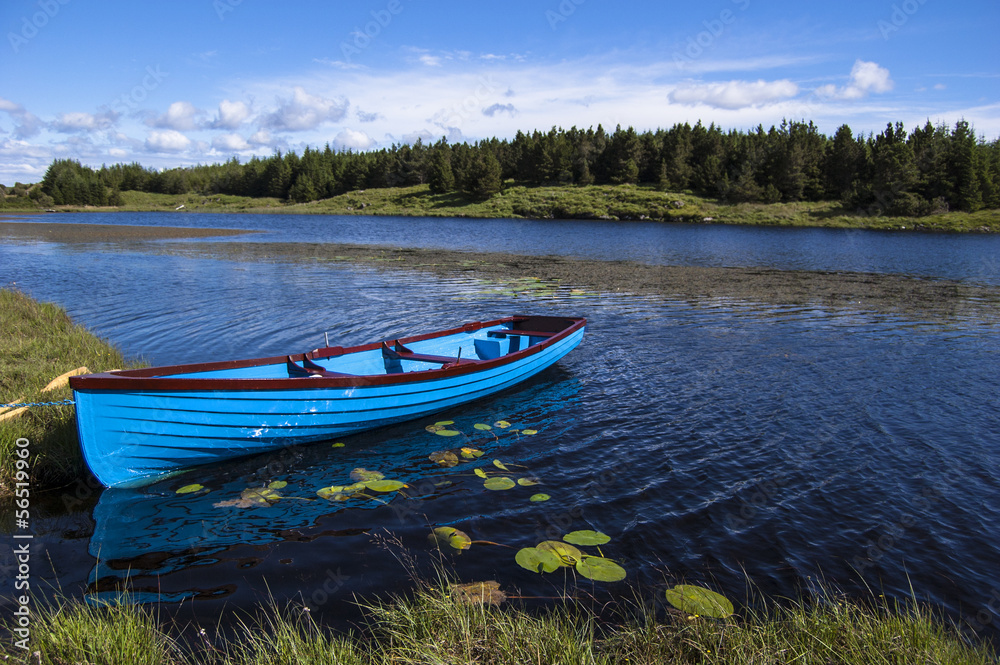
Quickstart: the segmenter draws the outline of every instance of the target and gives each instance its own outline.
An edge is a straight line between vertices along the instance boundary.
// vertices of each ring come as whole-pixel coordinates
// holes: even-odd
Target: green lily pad
[[[610,542],[611,537],[601,532],[586,530],[572,532],[563,536],[564,541],[575,545],[588,546],[595,546],[604,544]]]
[[[365,489],[365,484],[360,482],[345,486],[331,486],[322,488],[316,492],[319,497],[333,501],[344,501],[348,499],[355,493]]]
[[[459,462],[458,457],[454,452],[446,450],[441,451],[435,451],[429,455],[428,459],[442,467],[449,468],[456,466]]]
[[[493,465],[500,469],[504,471],[509,471],[509,470],[500,460],[494,459],[493,461]]]
[[[515,561],[522,567],[533,572],[541,573],[544,572],[553,572],[561,566],[560,558],[555,554],[550,551],[544,550],[534,547],[528,547],[520,549],[515,557]]]
[[[476,475],[481,478],[486,479],[488,478],[486,472],[482,469],[478,467],[474,469],[475,476]]]
[[[698,616],[705,616],[715,618],[725,618],[733,614],[734,608],[730,600],[719,594],[705,588],[692,585],[678,585],[666,591],[666,599],[674,607],[684,612]]]
[[[473,425],[474,429],[481,431],[488,431],[492,430],[492,428],[489,424],[478,423]]]
[[[533,429],[522,429],[521,432],[522,434],[532,436],[530,435],[534,435],[538,433],[538,431]]]
[[[200,484],[189,484],[178,489],[175,493],[178,494],[187,494],[197,492],[204,489],[204,486]]]
[[[449,430],[446,426],[454,424],[454,421],[448,420],[443,421],[439,421],[424,428],[426,431],[435,433],[444,436],[454,436],[460,433],[453,430]]]
[[[241,494],[241,500],[248,502],[252,505],[270,505],[280,499],[281,495],[275,490],[268,488],[247,488]]]
[[[384,480],[365,481],[364,486],[368,489],[377,492],[383,493],[396,491],[407,486],[405,483],[397,480]]]
[[[500,428],[503,429],[509,428],[512,424],[507,421],[503,420],[501,420],[494,423],[495,426]]]
[[[626,577],[626,571],[616,563],[608,559],[602,557],[586,556],[575,564],[576,571],[586,578],[596,581],[607,582],[614,582],[622,580]]]
[[[332,444],[332,448],[340,448],[345,447],[345,444],[341,442],[337,442]]]
[[[472,542],[471,538],[464,532],[454,527],[439,527],[434,529],[428,538],[438,546],[446,544],[455,549],[460,550],[470,549]]]
[[[538,493],[533,495],[529,499],[529,501],[534,502],[542,502],[550,500],[551,496],[547,494],[543,493]]]
[[[282,481],[274,481],[269,484],[268,488],[277,490],[286,487],[288,483],[286,481]]]
[[[545,541],[537,545],[537,549],[549,551],[559,558],[562,566],[570,567],[575,566],[578,561],[582,560],[584,556],[582,552],[572,545],[558,541]]]
[[[466,459],[472,459],[480,457],[484,455],[483,451],[475,448],[467,447],[463,447],[460,451],[462,457]]]
[[[516,484],[512,479],[502,476],[489,478],[484,481],[484,487],[489,490],[507,490],[516,486]]]
[[[363,482],[376,480],[380,480],[384,478],[384,474],[377,471],[373,471],[362,468],[354,468],[350,474],[351,479],[359,482]]]
[[[533,486],[539,484],[540,481],[537,478],[523,477],[517,480],[517,483],[522,486]]]

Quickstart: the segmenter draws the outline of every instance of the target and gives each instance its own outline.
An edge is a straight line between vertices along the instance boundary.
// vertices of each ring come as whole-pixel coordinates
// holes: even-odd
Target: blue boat
[[[583,340],[586,319],[542,316],[513,316],[492,321],[468,323],[453,329],[348,348],[327,347],[288,356],[126,370],[72,377],[78,434],[84,457],[94,476],[106,486],[139,486],[191,467],[368,430],[432,414],[490,395],[522,382],[557,362]]]

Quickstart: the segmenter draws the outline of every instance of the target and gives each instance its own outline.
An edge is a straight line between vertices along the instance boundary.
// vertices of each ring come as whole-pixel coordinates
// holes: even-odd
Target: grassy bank
[[[982,664],[995,662],[995,654],[986,646],[969,646],[929,610],[916,606],[890,607],[881,602],[857,603],[830,597],[819,602],[803,601],[718,620],[661,610],[658,617],[650,605],[630,605],[617,610],[613,617],[599,616],[579,604],[560,605],[543,612],[531,612],[515,607],[462,602],[443,588],[425,587],[412,597],[360,603],[365,620],[358,633],[334,634],[316,623],[302,607],[261,608],[225,638],[213,626],[181,626],[160,620],[154,610],[139,606],[96,608],[77,601],[63,601],[34,615],[26,652],[5,639],[1,648],[12,663],[58,664],[81,663],[165,665],[299,665],[421,663],[511,663],[652,664],[691,663],[739,664],[754,663],[840,664],[867,663]]]
[[[47,391],[42,391],[53,378],[83,366],[93,371],[122,368],[125,362],[118,350],[71,321],[65,311],[56,305],[36,302],[21,292],[0,288],[0,403],[49,402],[71,398],[71,391],[66,385]],[[31,454],[31,490],[35,491],[58,486],[79,478],[85,469],[78,444],[72,405],[33,407],[0,422],[0,498],[12,496],[16,471],[15,442],[21,438],[29,439]]]
[[[180,211],[390,215],[405,216],[439,216],[481,218],[520,218],[649,220],[772,226],[790,226],[962,232],[1000,232],[1000,210],[988,210],[971,213],[954,212],[915,218],[860,214],[834,202],[755,204],[728,205],[687,193],[664,192],[654,188],[629,185],[612,185],[536,187],[509,186],[500,194],[485,201],[477,201],[460,194],[433,195],[425,184],[411,187],[361,190],[310,203],[291,204],[272,198],[254,198],[223,195],[175,195],[123,192],[124,205],[118,208],[86,208],[63,206],[59,210],[74,211],[96,210],[173,211],[184,205]]]

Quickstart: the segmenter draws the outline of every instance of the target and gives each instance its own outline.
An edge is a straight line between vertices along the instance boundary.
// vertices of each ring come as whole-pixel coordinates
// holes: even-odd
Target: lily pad
[[[276,490],[265,488],[248,488],[243,491],[238,499],[227,500],[213,504],[213,507],[236,507],[240,508],[261,507],[265,507],[270,506],[280,500],[281,496]]]
[[[541,549],[534,547],[528,547],[520,549],[515,557],[515,561],[522,567],[533,572],[553,572],[561,566],[561,560],[557,555],[550,551]]]
[[[493,461],[493,465],[500,469],[504,471],[509,471],[509,470],[500,460],[494,459]]]
[[[333,501],[344,501],[350,498],[355,493],[364,489],[366,484],[358,482],[351,485],[343,486],[331,486],[322,488],[316,492],[319,497]]]
[[[674,607],[689,614],[718,618],[725,618],[733,614],[734,609],[731,601],[717,593],[699,586],[689,585],[678,585],[666,591],[666,599]]]
[[[424,428],[426,431],[436,433],[445,436],[453,436],[458,434],[459,432],[453,430],[449,430],[447,426],[454,424],[454,421],[449,420],[439,421]]]
[[[550,500],[551,496],[547,494],[543,493],[538,493],[533,495],[529,499],[529,501],[534,502],[542,502]]]
[[[489,490],[507,490],[516,486],[516,483],[508,477],[500,476],[498,477],[489,478],[484,481],[484,487]]]
[[[474,469],[474,473],[479,477],[484,479],[488,478],[486,472],[482,469],[478,467]]]
[[[532,436],[530,435],[534,435],[538,433],[538,431],[533,429],[522,429],[521,432],[522,434]]]
[[[478,423],[473,425],[474,429],[481,431],[490,431],[493,429],[490,425],[482,423]]]
[[[504,429],[511,427],[511,423],[505,420],[501,420],[494,423],[495,426]]]
[[[517,483],[522,486],[533,486],[538,484],[541,482],[537,478],[527,477],[522,477],[517,480]]]
[[[434,430],[434,433],[440,436],[449,437],[454,437],[462,433],[456,430],[444,429]]]
[[[362,468],[354,468],[350,474],[351,479],[359,482],[363,482],[376,480],[380,480],[384,478],[384,474],[377,471],[373,471]]]
[[[558,541],[545,541],[537,545],[537,549],[548,551],[552,553],[560,559],[560,565],[568,567],[575,566],[578,561],[582,560],[584,556],[582,552],[572,545]]]
[[[276,490],[269,488],[247,488],[241,494],[241,499],[248,501],[254,504],[263,505],[269,505],[279,500],[281,496]]]
[[[407,487],[406,483],[396,480],[384,480],[365,481],[364,486],[368,489],[377,492],[383,493],[396,491],[404,487]]]
[[[500,590],[498,582],[490,580],[483,582],[476,582],[452,585],[449,590],[449,595],[457,604],[483,604],[496,605],[506,600],[506,594]]]
[[[608,559],[602,557],[586,556],[575,564],[576,571],[586,578],[596,581],[607,582],[614,582],[622,580],[626,577],[626,571],[616,563]]]
[[[332,444],[332,448],[340,448],[345,447],[345,444],[341,442],[337,442]]]
[[[274,481],[268,484],[268,488],[277,490],[286,487],[288,483],[286,481],[282,481]]]
[[[187,494],[197,492],[204,489],[204,486],[200,484],[189,484],[178,489],[175,493],[178,494]]]
[[[454,452],[446,450],[441,451],[435,451],[429,455],[428,459],[442,467],[449,468],[456,466],[459,462],[458,457]]]
[[[575,545],[588,546],[595,546],[605,544],[611,541],[611,537],[601,532],[589,530],[581,530],[572,532],[563,536],[564,541]]]
[[[465,550],[471,547],[472,541],[470,537],[464,532],[456,528],[447,526],[435,528],[428,538],[437,545],[447,545],[458,550]]]
[[[460,451],[462,457],[466,459],[472,459],[480,457],[484,455],[483,451],[475,448],[467,447],[463,447]]]

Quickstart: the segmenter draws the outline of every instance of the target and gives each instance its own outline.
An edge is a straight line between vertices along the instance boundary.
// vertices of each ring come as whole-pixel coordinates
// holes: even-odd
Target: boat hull
[[[109,374],[78,378],[73,382],[79,436],[85,460],[96,477],[107,486],[137,486],[190,467],[364,431],[436,413],[507,389],[550,367],[579,344],[585,331],[581,318],[572,327],[548,338],[540,338],[521,351],[491,360],[476,360],[450,367],[377,376],[321,377],[294,379],[226,379],[227,373],[240,372],[239,368],[185,371],[183,366],[159,374],[147,369],[119,388]],[[483,337],[482,331],[491,324],[473,324],[485,327],[468,333],[450,331],[453,337]],[[341,359],[352,353],[373,354],[372,345],[342,351]],[[261,363],[257,366],[270,369],[275,363]],[[322,357],[318,350],[307,355]]]

